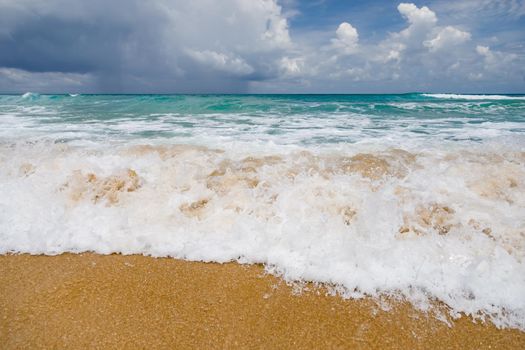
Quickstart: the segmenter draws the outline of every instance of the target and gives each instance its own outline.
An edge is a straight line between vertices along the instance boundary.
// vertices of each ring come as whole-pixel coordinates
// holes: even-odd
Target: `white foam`
[[[39,95],[38,93],[28,92],[24,93],[21,97],[23,99],[30,99],[38,97]]]
[[[111,140],[128,142],[131,134],[135,139],[146,133],[158,138],[169,137],[178,142],[207,145],[212,147],[243,142],[249,145],[256,143],[262,146],[269,144],[286,145],[297,145],[313,147],[331,147],[335,144],[370,142],[393,146],[398,145],[441,143],[451,140],[463,140],[465,135],[472,139],[485,141],[495,138],[518,138],[523,136],[515,131],[522,123],[498,119],[499,112],[484,110],[480,116],[471,110],[469,116],[451,116],[446,109],[439,114],[433,112],[432,118],[417,118],[404,116],[375,118],[362,114],[344,113],[340,114],[296,115],[285,116],[269,114],[262,116],[238,113],[226,114],[175,114],[171,113],[139,116],[122,116],[111,118],[87,118],[83,120],[71,120],[64,117],[59,108],[47,106],[16,106],[0,114],[0,135],[3,139],[18,140],[66,139],[75,136],[70,133],[75,130],[77,138],[81,137],[87,140],[98,141],[108,139],[111,135]],[[493,131],[489,133],[479,124],[490,119]],[[486,117],[486,113],[495,113],[495,118]]]
[[[398,293],[421,307],[421,302],[433,298],[446,303],[454,313],[462,312],[477,317],[487,316],[499,327],[525,328],[525,157],[513,145],[506,147],[500,144],[472,149],[463,145],[413,150],[410,155],[378,144],[336,146],[318,152],[268,145],[263,149],[236,147],[220,151],[197,147],[164,145],[151,147],[119,146],[97,143],[78,146],[39,142],[35,144],[0,144],[0,253],[15,252],[54,254],[63,252],[134,253],[204,261],[262,263],[289,280],[304,280],[336,284],[350,296],[379,296],[383,293]]]
[[[486,95],[464,94],[422,94],[422,96],[437,98],[444,99],[451,99],[474,100],[525,100],[525,96],[519,96],[497,95]]]

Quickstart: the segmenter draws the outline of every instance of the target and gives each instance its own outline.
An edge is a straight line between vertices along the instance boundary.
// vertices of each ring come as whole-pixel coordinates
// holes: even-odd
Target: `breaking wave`
[[[0,253],[19,252],[38,254],[92,251],[103,254],[115,253],[166,256],[192,260],[224,262],[234,260],[244,263],[263,263],[288,280],[306,280],[338,285],[346,296],[398,294],[420,306],[430,299],[437,299],[449,305],[454,315],[460,311],[475,317],[489,317],[497,326],[525,328],[525,152],[457,149],[419,152],[393,148],[378,150],[356,149],[352,152],[299,150],[276,153],[257,153],[183,145],[145,145],[92,148],[34,144],[1,147]]]

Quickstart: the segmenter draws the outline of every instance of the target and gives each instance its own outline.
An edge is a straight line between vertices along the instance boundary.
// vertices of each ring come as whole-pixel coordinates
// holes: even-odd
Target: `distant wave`
[[[70,93],[69,96],[72,97],[76,97],[80,95],[77,93]]]
[[[525,100],[525,96],[518,96],[496,95],[479,95],[457,94],[422,94],[422,96],[435,98],[446,99],[453,99],[476,100]]]
[[[39,96],[39,94],[38,93],[28,92],[24,93],[21,97],[24,99],[26,99],[35,98]]]

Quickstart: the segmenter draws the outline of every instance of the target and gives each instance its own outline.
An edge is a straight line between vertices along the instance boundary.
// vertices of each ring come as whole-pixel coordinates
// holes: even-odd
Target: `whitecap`
[[[465,94],[422,94],[422,96],[443,99],[452,99],[475,100],[525,100],[525,96],[520,96],[498,95],[487,95]]]
[[[38,97],[39,95],[38,93],[28,92],[24,93],[21,97],[23,99],[32,99]]]

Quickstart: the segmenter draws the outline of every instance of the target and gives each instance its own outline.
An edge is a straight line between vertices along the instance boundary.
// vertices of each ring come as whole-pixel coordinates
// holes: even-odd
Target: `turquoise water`
[[[433,94],[369,95],[41,95],[28,93],[23,95],[0,95],[0,138],[5,139],[20,138],[35,139],[48,138],[64,142],[76,140],[101,140],[124,141],[132,139],[167,139],[177,142],[200,143],[238,141],[297,145],[301,146],[366,142],[370,141],[392,143],[421,140],[434,141],[469,141],[476,142],[504,137],[522,135],[525,130],[525,95],[441,95]]]

